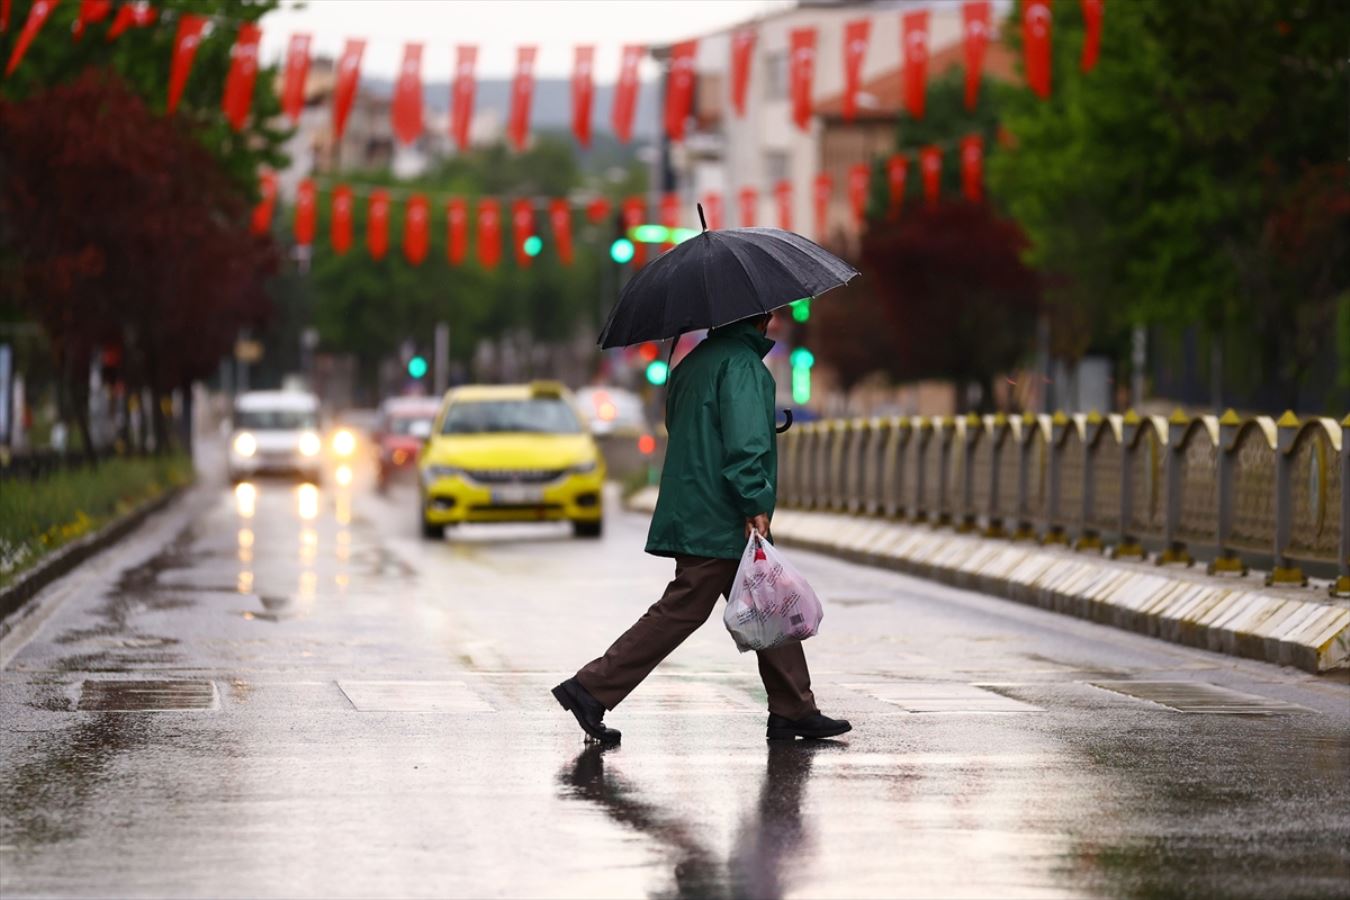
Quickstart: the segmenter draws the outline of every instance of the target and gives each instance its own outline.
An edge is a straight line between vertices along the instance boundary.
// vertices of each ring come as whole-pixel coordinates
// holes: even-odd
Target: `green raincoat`
[[[761,360],[774,344],[747,321],[717,328],[672,371],[665,410],[669,439],[659,492],[646,547],[648,553],[661,556],[685,555],[738,560],[745,549],[745,519],[758,514],[772,514],[776,502],[777,452],[774,418],[775,381]]]

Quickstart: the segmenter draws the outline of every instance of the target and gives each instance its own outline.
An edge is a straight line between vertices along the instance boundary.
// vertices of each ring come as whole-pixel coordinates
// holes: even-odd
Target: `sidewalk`
[[[774,516],[773,533],[779,542],[900,571],[1183,644],[1320,673],[1350,665],[1350,604],[1319,595],[1310,589],[1266,588],[1256,576],[1217,578],[1189,568],[1162,568],[1146,563],[1117,561],[1060,548],[992,539],[850,515],[784,510]],[[651,512],[658,492],[651,487],[629,498],[630,508]]]

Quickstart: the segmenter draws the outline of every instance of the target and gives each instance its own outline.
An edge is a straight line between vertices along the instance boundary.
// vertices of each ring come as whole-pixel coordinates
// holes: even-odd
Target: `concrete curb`
[[[1252,579],[1216,579],[1191,570],[1165,569],[1142,563],[1125,562],[1026,543],[1016,543],[844,514],[783,510],[774,515],[773,536],[781,542],[986,593],[1178,643],[1297,668],[1317,673],[1350,665],[1350,607],[1321,601],[1308,591],[1262,588]],[[628,499],[630,509],[649,512],[655,507],[657,489],[649,488]]]
[[[16,582],[0,590],[0,638],[5,638],[32,610],[30,600],[45,587],[70,572],[78,565],[130,533],[152,514],[166,507],[184,493],[190,485],[169,488],[157,497],[114,519],[95,531],[57,549],[31,569],[20,576]]]

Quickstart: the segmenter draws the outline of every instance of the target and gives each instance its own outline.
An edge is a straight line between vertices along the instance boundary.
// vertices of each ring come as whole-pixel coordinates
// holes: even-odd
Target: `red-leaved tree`
[[[93,355],[109,348],[119,350],[128,391],[152,391],[157,447],[168,446],[167,425],[159,402],[171,392],[211,373],[241,327],[261,325],[270,309],[263,283],[277,265],[273,245],[250,234],[248,200],[182,123],[153,114],[116,74],[92,69],[74,81],[16,101],[0,101],[0,243],[6,264],[0,268],[0,288],[42,324],[50,339],[66,393],[66,404],[89,448],[86,375]]]

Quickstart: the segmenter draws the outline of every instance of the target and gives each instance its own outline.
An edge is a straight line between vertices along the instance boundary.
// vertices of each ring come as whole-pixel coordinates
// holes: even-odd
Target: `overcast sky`
[[[423,81],[450,79],[454,45],[463,43],[479,45],[478,72],[483,77],[506,77],[514,71],[516,45],[538,45],[537,74],[540,78],[569,76],[574,45],[590,43],[597,47],[596,81],[613,81],[618,73],[619,48],[623,43],[665,44],[719,29],[793,5],[792,0],[309,0],[300,10],[292,2],[262,19],[264,61],[280,59],[290,33],[301,32],[313,35],[313,53],[336,56],[346,38],[364,38],[368,41],[362,67],[363,74],[391,77],[396,73],[404,42],[423,42]]]

